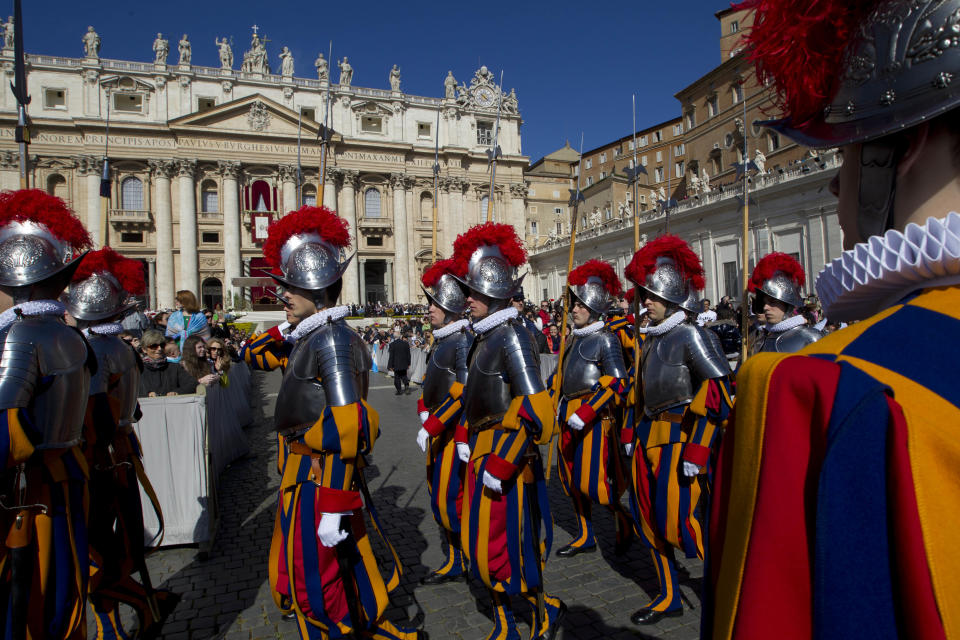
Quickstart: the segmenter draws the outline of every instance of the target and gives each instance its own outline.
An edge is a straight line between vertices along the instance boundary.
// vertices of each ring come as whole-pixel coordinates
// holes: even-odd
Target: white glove
[[[425,428],[421,427],[418,432],[417,437],[417,445],[421,448],[422,452],[425,452],[427,448],[429,438],[429,434]]]
[[[429,416],[429,412],[425,411],[421,411],[418,415],[422,425],[423,424],[427,421],[427,420]]]
[[[700,466],[693,463],[687,461],[683,461],[683,474],[687,477],[693,477],[699,474],[701,470]]]
[[[585,424],[581,418],[574,412],[567,421],[568,426],[572,429],[579,431],[584,428]]]
[[[625,443],[624,448],[625,452],[628,457],[632,456],[634,446],[633,443]]]
[[[483,478],[483,484],[488,488],[497,493],[502,494],[503,490],[501,480],[492,475],[488,471],[484,471]]]
[[[278,325],[277,328],[281,333],[285,335],[289,333],[291,329],[291,324],[285,320],[284,322]]]
[[[348,513],[322,513],[321,520],[317,530],[317,534],[322,544],[326,547],[332,548],[348,537],[348,533],[340,529],[341,520],[341,516],[346,515],[351,515]]]
[[[470,449],[468,444],[459,442],[456,443],[457,453],[461,461],[465,463],[469,462],[470,458]]]

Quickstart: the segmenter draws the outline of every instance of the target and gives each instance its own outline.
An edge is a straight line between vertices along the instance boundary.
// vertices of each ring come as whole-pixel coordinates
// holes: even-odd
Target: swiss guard
[[[380,530],[363,477],[364,455],[370,452],[379,432],[379,414],[365,402],[371,361],[360,336],[345,323],[348,306],[335,306],[342,287],[342,275],[352,257],[344,255],[349,243],[348,223],[325,208],[305,206],[270,224],[263,253],[269,264],[283,273],[272,276],[285,290],[284,299],[298,322],[288,338],[294,344],[285,365],[274,417],[275,428],[286,440],[281,452],[282,474],[278,510],[269,559],[269,579],[275,602],[285,613],[294,612],[301,638],[338,638],[351,636],[401,640],[417,638],[417,632],[404,630],[382,618],[388,603],[388,593],[399,584],[400,566],[395,553],[393,574],[386,583],[382,577],[367,534],[363,511],[366,507],[376,528]]]
[[[820,331],[807,325],[806,318],[802,315],[803,299],[801,291],[805,283],[805,273],[799,262],[787,254],[775,252],[762,257],[754,269],[748,287],[754,294],[752,310],[763,321],[752,346],[752,352],[795,352],[820,339],[823,335]]]
[[[571,498],[578,523],[577,538],[556,552],[559,557],[570,557],[597,549],[591,514],[591,502],[612,509],[615,518],[617,535],[616,548],[619,554],[625,551],[632,534],[631,520],[619,501],[627,483],[619,449],[620,412],[630,373],[624,360],[621,344],[604,320],[610,306],[622,292],[621,283],[612,266],[600,260],[591,260],[571,271],[568,280],[574,328],[563,359],[563,370],[559,380],[558,417],[560,432],[558,440],[558,471],[565,493]]]
[[[83,258],[75,255],[91,243],[83,225],[62,200],[38,189],[0,193],[0,290],[13,298],[13,307],[0,314],[0,337],[3,347],[0,367],[0,452],[5,464],[2,477],[0,518],[5,539],[0,551],[0,627],[9,638],[59,639],[85,636],[85,607],[89,571],[87,548],[88,467],[80,446],[91,375],[96,372],[96,360],[81,333],[64,322],[65,307],[58,300]]]
[[[632,478],[631,507],[637,532],[650,549],[661,591],[651,602],[630,617],[635,624],[651,624],[683,613],[673,549],[679,549],[688,557],[704,558],[703,514],[700,508],[701,496],[708,490],[707,481],[714,444],[731,405],[728,377],[731,371],[725,357],[707,331],[695,325],[695,313],[684,310],[704,287],[703,270],[698,256],[677,236],[665,235],[646,244],[634,255],[626,270],[626,277],[636,285],[651,324],[641,330],[645,336],[641,350],[642,371],[640,378],[640,406],[635,423],[625,424],[622,437],[628,456],[632,456]]]
[[[738,374],[737,406],[720,451],[711,519],[709,583],[713,609],[704,613],[704,638],[960,638],[960,552],[955,535],[960,528],[960,377],[960,75],[960,0],[875,1],[764,0],[740,5],[757,13],[743,46],[757,65],[759,80],[776,90],[784,119],[762,123],[804,146],[841,149],[843,164],[833,181],[845,251],[821,271],[814,285],[829,320],[856,324],[830,334],[796,354],[760,353],[748,359]]]
[[[462,414],[464,384],[467,379],[467,358],[472,342],[468,319],[462,317],[466,308],[465,296],[452,272],[455,262],[448,258],[438,262],[424,272],[421,281],[430,306],[428,312],[433,331],[434,343],[428,355],[422,393],[418,401],[418,414],[422,425],[417,436],[418,445],[427,454],[426,467],[431,508],[436,522],[442,529],[446,560],[442,566],[422,579],[421,584],[439,584],[465,576],[467,562],[461,547],[460,515],[463,498],[463,484],[466,465],[458,457],[454,435]]]
[[[152,548],[156,548],[162,539],[163,521],[157,498],[144,470],[140,445],[132,425],[141,418],[137,397],[142,363],[135,350],[117,336],[123,330],[121,319],[137,306],[131,297],[145,292],[143,268],[140,262],[122,256],[108,247],[88,254],[76,272],[65,300],[66,308],[86,337],[97,359],[97,372],[91,379],[85,424],[85,450],[89,472],[90,499],[88,537],[91,570],[89,596],[97,621],[97,639],[127,638],[119,617],[118,603],[133,607],[139,621],[139,637],[157,637],[166,616],[178,600],[169,591],[154,591],[146,565],[144,543],[144,529],[140,489],[142,485],[161,524]],[[133,578],[133,572],[139,572],[140,582]]]
[[[462,515],[462,543],[471,563],[471,572],[490,590],[493,602],[495,625],[487,640],[513,640],[519,637],[509,595],[521,595],[535,607],[532,638],[554,638],[566,608],[559,599],[545,594],[542,568],[552,541],[552,522],[538,445],[550,443],[555,420],[552,402],[542,380],[534,339],[519,319],[519,312],[509,301],[520,288],[522,279],[516,272],[526,261],[526,253],[512,225],[492,223],[477,225],[458,237],[454,245],[455,272],[467,290],[475,342],[470,354],[462,422],[456,434],[458,452],[467,464],[466,493]]]

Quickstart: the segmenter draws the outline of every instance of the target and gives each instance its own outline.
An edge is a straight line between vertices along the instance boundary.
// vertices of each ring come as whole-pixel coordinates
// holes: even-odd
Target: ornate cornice
[[[103,167],[103,160],[101,157],[93,156],[77,156],[75,159],[78,173],[81,175],[100,175]]]
[[[180,177],[184,177],[194,179],[196,175],[197,165],[196,159],[179,159],[175,161],[178,175]]]
[[[343,186],[355,189],[359,186],[359,171],[350,169],[341,169],[341,178],[343,182]]]
[[[223,178],[237,180],[239,177],[241,170],[241,163],[234,161],[219,160],[217,164],[217,171]]]
[[[278,173],[282,182],[290,182],[297,183],[297,167],[293,165],[279,165],[278,169]]]

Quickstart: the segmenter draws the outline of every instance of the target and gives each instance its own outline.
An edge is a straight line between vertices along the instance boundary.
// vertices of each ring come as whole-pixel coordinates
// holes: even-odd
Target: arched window
[[[143,185],[141,180],[135,177],[127,177],[121,183],[121,209],[128,210],[140,211],[144,210],[143,199]]]
[[[425,192],[421,194],[420,203],[420,220],[425,222],[432,221],[433,211],[433,199],[431,194]]]
[[[308,206],[317,206],[317,190],[315,186],[307,184],[302,187],[302,204]]]
[[[489,196],[483,196],[481,199],[480,206],[481,214],[480,219],[482,223],[488,222],[487,221],[489,201]]]
[[[66,200],[68,195],[67,190],[67,186],[65,178],[59,174],[51,174],[47,180],[47,193],[60,198]]]
[[[379,190],[371,187],[366,190],[364,194],[364,216],[367,218],[381,218],[381,196]]]
[[[219,212],[219,200],[216,182],[212,180],[204,180],[201,185],[201,212]]]

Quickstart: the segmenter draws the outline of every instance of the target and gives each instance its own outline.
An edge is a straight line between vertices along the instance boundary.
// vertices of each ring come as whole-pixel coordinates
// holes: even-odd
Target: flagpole
[[[31,100],[27,92],[27,87],[25,61],[26,56],[23,41],[23,25],[21,5],[21,0],[14,0],[14,52],[15,58],[14,81],[10,86],[17,101],[18,109],[18,119],[15,134],[15,139],[18,144],[19,158],[20,188],[25,189],[29,187],[28,170],[28,147],[30,139],[26,109]]]
[[[745,84],[741,80],[741,84],[744,88],[743,95],[744,156],[742,163],[744,167],[743,178],[743,190],[742,243],[741,251],[742,271],[742,287],[741,324],[742,331],[741,342],[741,367],[748,356],[747,350],[749,327],[748,290],[748,283],[749,273],[748,269],[749,217],[749,209],[748,154],[748,143],[746,113],[746,95]]]
[[[324,100],[324,109],[323,122],[320,128],[319,135],[321,139],[321,148],[320,173],[318,183],[318,199],[317,206],[324,206],[325,173],[327,145],[331,136],[329,126],[330,125],[331,109],[329,97],[332,80],[330,66],[332,62],[332,39],[329,45],[328,71],[327,84]]]
[[[495,178],[497,159],[501,154],[501,150],[498,144],[499,125],[501,112],[503,93],[503,70],[501,70],[499,92],[499,97],[494,132],[492,149],[487,151],[488,156],[491,166],[491,177],[488,201],[488,213],[487,220],[491,221],[495,221],[495,200],[494,196]]]
[[[439,164],[439,130],[440,110],[438,109],[437,113],[435,131],[435,162],[433,166],[433,171],[434,177],[433,181],[434,191],[432,214],[432,263],[437,262],[437,236],[438,222],[437,218],[438,212],[438,192],[440,165]]]
[[[583,199],[581,191],[583,132],[581,138],[578,158],[577,187],[575,191],[571,190],[571,234],[566,276],[567,281],[573,268],[579,204]],[[561,385],[563,360],[566,342],[566,328],[570,306],[570,290],[568,282],[564,282],[564,287],[562,321],[560,329],[560,347],[558,355],[557,368],[554,377],[553,394],[555,411],[558,403]],[[548,448],[548,458],[545,479],[550,480],[554,447],[552,438]]]
[[[303,184],[301,158],[301,140],[302,118],[302,106],[298,113],[297,152],[297,199],[296,203],[298,210],[302,205],[302,188]]]
[[[637,157],[636,122],[636,94],[632,95],[632,109],[633,131],[632,137],[633,147],[633,170],[632,179],[633,210],[634,254],[639,248],[639,207],[637,187],[639,176]]]
[[[109,135],[110,113],[110,91],[108,88],[105,93],[106,97],[106,115],[105,138],[105,146],[101,179],[100,184],[101,207],[100,226],[100,236],[102,246],[108,246],[108,226],[107,221],[110,196],[109,157]]]

